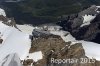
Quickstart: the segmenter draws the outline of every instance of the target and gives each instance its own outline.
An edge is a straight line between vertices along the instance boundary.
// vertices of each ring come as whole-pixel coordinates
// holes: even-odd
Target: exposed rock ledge
[[[43,55],[43,59],[35,63],[34,61],[34,63],[30,61],[32,60],[30,59],[26,61],[25,60],[23,65],[26,66],[31,65],[29,64],[33,63],[34,66],[98,66],[100,63],[100,62],[95,60],[96,59],[89,59],[89,58],[85,56],[85,53],[81,43],[72,44],[71,42],[64,42],[60,36],[52,35],[45,35],[47,36],[42,35],[32,41],[33,42],[30,50],[30,53],[37,51],[42,51]],[[57,64],[57,61],[54,63],[53,64],[51,60],[53,59],[72,59],[70,60],[76,59],[77,61],[73,63],[74,62],[72,61],[70,61],[66,63],[60,63],[58,62]],[[84,59],[83,63],[81,63],[82,61],[82,59]],[[73,62],[71,63],[69,62]]]

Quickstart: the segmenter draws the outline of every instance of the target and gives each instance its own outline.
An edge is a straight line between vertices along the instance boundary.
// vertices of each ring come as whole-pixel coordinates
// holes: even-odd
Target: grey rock
[[[96,9],[97,9],[96,5],[92,5],[91,7],[82,11],[77,15],[80,17],[85,15],[85,14],[89,15],[93,15],[97,14]]]
[[[92,6],[80,12],[79,12],[77,16],[75,15],[69,15],[69,20],[67,17],[67,20],[63,20],[59,23],[58,24],[63,27],[64,30],[68,31],[78,40],[83,40],[92,41],[98,43],[100,43],[99,41],[96,41],[99,39],[100,39],[100,38],[98,38],[100,36],[100,13],[97,13],[97,9],[99,9],[95,6],[97,5],[92,5]],[[83,23],[83,16],[85,15],[95,15],[96,16],[90,23],[90,25],[86,25],[82,27],[80,27]]]

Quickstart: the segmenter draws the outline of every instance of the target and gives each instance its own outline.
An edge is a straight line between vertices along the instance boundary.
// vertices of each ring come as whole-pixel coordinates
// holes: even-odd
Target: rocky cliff
[[[59,25],[63,27],[64,30],[68,31],[78,40],[82,40],[93,41],[99,43],[99,41],[95,41],[99,39],[98,37],[100,32],[100,26],[99,28],[100,24],[99,22],[100,22],[99,18],[100,18],[99,14],[100,16],[99,8],[100,10],[99,6],[96,6],[94,5],[89,8],[82,11],[77,14],[73,14],[68,16],[62,16],[59,22],[58,23]]]
[[[32,43],[30,51],[30,53],[38,51],[42,51],[43,55],[43,59],[42,59],[37,62],[33,62],[30,60],[32,59],[25,61],[24,62],[24,66],[27,66],[31,64],[32,63],[33,63],[34,66],[98,66],[100,63],[100,62],[95,60],[96,59],[91,59],[86,56],[85,57],[85,52],[81,43],[74,43],[74,44],[71,42],[65,42],[60,36],[54,35],[47,35],[46,33],[46,36],[42,35],[33,40]]]

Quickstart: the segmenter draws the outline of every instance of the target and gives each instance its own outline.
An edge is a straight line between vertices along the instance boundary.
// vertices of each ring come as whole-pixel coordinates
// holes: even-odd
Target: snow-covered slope
[[[30,30],[30,32],[26,30],[26,29],[28,27],[24,26],[26,27],[25,29],[26,31],[25,32],[24,34],[23,29],[20,31],[14,27],[8,26],[4,24],[1,22],[0,23],[0,29],[1,35],[0,36],[2,40],[3,38],[3,41],[0,46],[0,64],[2,64],[2,60],[3,62],[6,57],[7,56],[13,53],[16,53],[20,59],[21,60],[33,59],[34,62],[36,62],[41,59],[43,58],[42,52],[41,51],[30,53],[29,52],[29,51],[31,47],[31,39],[29,37],[30,33],[32,33]],[[34,28],[31,27],[32,31]],[[28,29],[30,29],[29,27]],[[12,64],[14,64],[13,62]],[[27,58],[28,57],[30,58]]]
[[[11,54],[7,56],[5,57],[7,58],[4,58],[0,65],[1,66],[23,66],[21,63],[19,58],[17,54],[16,53],[12,53],[14,54]]]
[[[34,27],[30,25],[25,25],[27,24],[23,25],[18,25],[17,23],[17,27],[23,32],[31,35],[33,30],[34,29],[36,29]]]
[[[1,60],[6,56],[9,54],[13,53],[17,53],[19,56],[21,60],[25,60],[24,59],[27,55],[28,52],[30,48],[30,44],[31,44],[29,39],[29,35],[19,32],[17,29],[13,28],[11,28],[11,32],[10,33],[6,39],[3,43],[1,47],[0,48],[0,52],[1,56],[0,54],[0,60]]]
[[[38,52],[30,53],[28,56],[30,57],[26,58],[26,60],[29,59],[33,59],[34,61],[35,62],[36,62],[44,57],[43,56],[43,55],[41,51],[36,51]]]
[[[17,29],[13,27],[10,27],[6,28],[8,27],[3,27],[3,29],[0,29],[3,31],[2,34],[1,38],[5,40],[3,41],[1,46],[0,49],[0,61],[2,61],[2,59],[3,59],[8,55],[12,53],[17,53],[21,60],[24,60],[26,57],[29,51],[31,42],[29,38],[29,35],[27,34],[25,34],[21,32]],[[0,23],[2,24],[4,23]],[[1,28],[1,25],[0,26]]]
[[[14,55],[11,53],[15,53],[19,56],[15,56],[18,57],[22,60],[33,59],[34,62],[36,62],[44,57],[43,56],[43,55],[41,51],[33,52],[34,53],[29,53],[29,52],[31,45],[31,40],[29,39],[29,35],[31,35],[33,30],[33,29],[37,29],[46,32],[46,31],[52,34],[61,36],[62,39],[66,42],[72,41],[71,42],[73,43],[71,44],[78,43],[82,43],[82,45],[85,51],[86,56],[90,58],[95,58],[95,59],[100,61],[100,54],[98,50],[100,50],[100,44],[95,43],[91,42],[83,41],[84,40],[80,41],[76,40],[70,33],[71,32],[61,30],[61,27],[57,26],[49,26],[39,27],[35,27],[28,25],[17,25],[18,29],[14,28],[16,27],[9,26],[3,23],[3,21],[0,21],[0,39],[3,39],[3,41],[4,42],[0,43],[0,64],[1,64],[7,60],[5,58],[9,55],[10,55],[8,59],[10,60],[6,62],[5,66],[7,66],[10,62],[12,57],[13,59]],[[88,16],[86,15],[82,17],[84,18],[83,23],[81,26],[82,27],[86,25],[89,25],[91,20],[92,20],[97,16],[88,15]],[[0,15],[6,16],[4,11],[1,8]],[[19,29],[22,31],[17,30]]]
[[[85,55],[90,58],[92,59],[93,58],[100,61],[100,50],[99,52],[100,48],[100,44],[94,43],[95,42],[82,41],[77,41],[81,43],[82,43],[83,47],[85,51]]]
[[[29,54],[29,50],[31,46],[31,39],[29,38],[29,34],[24,33],[20,31],[16,28],[13,26],[9,26],[6,24],[4,24],[4,22],[7,23],[9,22],[10,24],[11,20],[10,20],[6,19],[6,17],[5,11],[2,9],[0,9],[0,18],[1,16],[0,23],[0,42],[1,40],[0,45],[0,66],[3,64],[5,64],[2,66],[10,66],[7,64],[14,64],[14,60],[13,58],[13,61],[11,61],[13,56],[15,56],[11,54],[16,53],[21,60],[24,60]],[[2,18],[5,18],[6,20],[8,20],[8,22],[3,21]],[[15,60],[16,62],[18,59]],[[14,65],[13,66],[15,66],[16,65],[17,66],[16,64]],[[10,56],[9,57],[9,58],[6,57]]]

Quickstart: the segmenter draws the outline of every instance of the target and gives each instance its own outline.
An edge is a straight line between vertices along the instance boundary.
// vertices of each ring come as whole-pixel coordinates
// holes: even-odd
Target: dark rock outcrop
[[[70,15],[67,17],[65,18],[67,19],[62,19],[66,17],[63,17],[62,17],[60,22],[56,23],[61,26],[62,26],[64,30],[68,31],[78,40],[82,40],[93,41],[99,43],[100,43],[99,41],[94,41],[97,40],[96,36],[99,35],[100,31],[100,13],[99,13],[96,11],[100,8],[98,8],[94,5],[90,7],[91,8],[86,9],[81,12],[77,14],[77,17],[75,14],[73,18],[72,15]],[[85,16],[86,15],[97,16],[89,23],[91,24],[87,25],[81,27],[82,23],[83,25],[83,19],[84,21],[83,16]]]
[[[0,44],[2,44],[3,40],[3,39],[0,38]]]
[[[17,28],[16,23],[14,19],[15,18],[9,18],[6,16],[0,15],[0,21],[6,25],[13,27],[14,27],[19,30],[20,31],[22,31],[18,28]]]
[[[9,26],[13,26],[17,28],[16,26],[16,22],[15,22],[14,18],[11,18],[5,17],[1,15],[0,16],[0,21],[1,21],[5,24]]]

